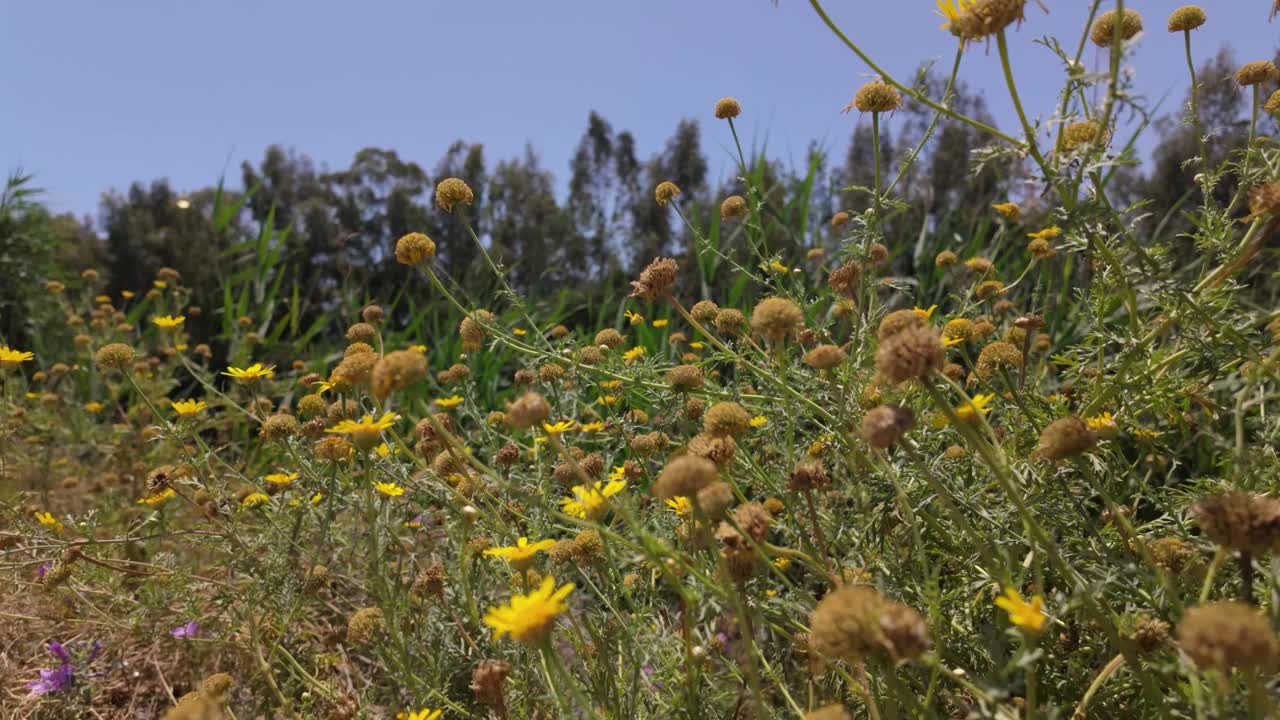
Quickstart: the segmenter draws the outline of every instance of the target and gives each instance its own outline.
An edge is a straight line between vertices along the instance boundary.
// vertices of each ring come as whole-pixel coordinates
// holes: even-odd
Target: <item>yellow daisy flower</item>
[[[970,422],[974,420],[979,416],[985,417],[991,410],[989,405],[996,395],[992,394],[980,394],[973,396],[970,402],[954,409],[956,414],[962,421]]]
[[[664,501],[670,512],[682,517],[690,515],[693,510],[692,504],[688,498],[684,496],[675,496]]]
[[[564,600],[575,587],[571,582],[556,589],[554,577],[547,576],[540,587],[527,595],[515,595],[508,605],[491,608],[484,617],[484,623],[494,629],[494,636],[496,640],[508,635],[520,642],[532,645],[540,642],[547,637],[559,615],[569,609]]]
[[[299,473],[274,473],[264,476],[264,479],[269,483],[277,485],[288,485],[299,478]]]
[[[366,453],[375,447],[381,437],[381,433],[393,426],[398,417],[395,413],[387,412],[380,419],[374,420],[372,415],[366,414],[359,421],[343,420],[331,428],[325,430],[329,433],[349,435],[352,443]]]
[[[623,356],[624,361],[629,364],[638,358],[645,355],[647,352],[646,348],[642,346],[637,346],[625,352]]]
[[[573,497],[561,499],[562,510],[568,515],[582,519],[596,520],[608,511],[608,499],[625,488],[626,482],[622,480],[612,480],[606,484],[602,481],[598,481],[589,487],[581,485],[573,486],[571,490]]]
[[[549,435],[558,435],[573,429],[577,425],[576,421],[570,420],[564,420],[553,424],[543,423],[543,430]]]
[[[1119,434],[1119,428],[1112,413],[1108,411],[1097,416],[1091,417],[1086,419],[1087,425],[1101,438],[1105,440],[1110,440],[1116,438]]]
[[[205,410],[207,405],[204,401],[192,400],[184,400],[169,403],[179,417],[188,417],[199,413]]]
[[[913,307],[913,312],[919,317],[926,322],[930,321],[932,315],[938,306],[934,304],[929,307],[930,308],[925,309],[918,307]]]
[[[651,327],[659,329],[664,328],[669,324],[669,319],[656,319],[651,322]]]
[[[419,711],[411,711],[408,713],[397,713],[397,720],[440,720],[443,711],[441,709],[433,710],[429,708],[425,708]]]
[[[646,319],[641,315],[629,310],[624,311],[624,315],[632,326],[637,326],[644,325]]]
[[[402,496],[405,492],[404,488],[393,482],[379,482],[375,481],[373,485],[376,490],[387,497],[397,497]]]
[[[937,0],[937,6],[935,13],[943,17],[947,21],[941,25],[942,29],[950,29],[952,24],[957,20],[959,16],[972,2],[972,0]]]
[[[438,408],[445,410],[454,408],[464,402],[464,398],[458,395],[454,395],[449,397],[436,399],[435,403]]]
[[[63,525],[49,512],[36,512],[34,515],[37,521],[43,526],[57,529],[61,529]]]
[[[162,491],[153,495],[139,499],[137,504],[158,505],[175,496],[177,492],[172,488],[167,488]]]
[[[1016,203],[1010,202],[992,204],[992,208],[996,210],[999,214],[1006,218],[1016,221],[1020,218],[1020,208]]]
[[[748,422],[749,426],[753,428],[761,428],[769,423],[769,418],[759,415],[751,418]]]
[[[502,558],[518,568],[525,567],[531,563],[537,553],[548,550],[555,545],[555,540],[547,539],[533,543],[529,543],[527,537],[519,537],[515,546],[490,548],[484,551],[485,555]]]
[[[32,360],[35,356],[32,352],[13,349],[6,345],[0,345],[0,367],[7,369],[16,368],[20,363]]]
[[[255,363],[247,368],[228,367],[222,374],[233,378],[242,383],[251,383],[264,378],[270,378],[274,376],[275,372],[275,366],[264,366],[259,363]]]
[[[152,323],[163,330],[174,330],[181,326],[185,320],[185,316],[180,316],[165,315],[152,318]]]
[[[1129,434],[1135,437],[1149,440],[1158,438],[1161,434],[1160,431],[1139,426],[1133,426],[1128,429]]]
[[[1096,431],[1115,426],[1114,418],[1111,412],[1107,411],[1100,415],[1088,418],[1087,423],[1090,428]]]
[[[1054,225],[1036,232],[1028,233],[1027,236],[1032,239],[1039,239],[1048,240],[1056,238],[1061,234],[1061,230],[1058,226]]]
[[[1040,632],[1048,619],[1043,611],[1043,597],[1039,595],[1034,596],[1029,603],[1023,597],[1014,587],[1007,587],[1003,595],[995,599],[995,604],[1008,612],[1010,622],[1021,629],[1034,633]]]
[[[259,492],[254,492],[244,498],[242,502],[242,507],[247,508],[254,508],[269,502],[270,498],[266,494]]]

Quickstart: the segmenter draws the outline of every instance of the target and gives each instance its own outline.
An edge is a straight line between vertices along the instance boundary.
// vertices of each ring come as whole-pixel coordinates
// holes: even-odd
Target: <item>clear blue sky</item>
[[[604,0],[483,1],[385,0],[225,0],[216,3],[164,0],[0,1],[0,169],[34,172],[55,211],[94,212],[101,191],[166,176],[179,191],[208,186],[224,171],[237,182],[241,160],[257,161],[272,142],[291,146],[333,169],[344,167],[361,146],[387,146],[430,169],[453,139],[484,143],[491,163],[533,144],[561,184],[590,110],[600,111],[618,129],[631,129],[645,158],[660,147],[682,116],[700,118],[714,176],[728,176],[727,133],[710,115],[714,100],[728,94],[741,99],[745,133],[785,158],[799,158],[811,138],[843,156],[856,115],[839,114],[869,71],[826,30],[804,0]],[[905,79],[926,58],[950,62],[955,42],[939,25],[931,0],[827,0],[831,14],[887,70]],[[1012,54],[1029,113],[1050,115],[1061,72],[1051,54],[1032,40],[1055,31],[1074,47],[1088,1],[1046,0],[1050,15],[1029,4],[1028,20],[1012,38]],[[1271,0],[1202,0],[1210,21],[1193,35],[1197,57],[1207,57],[1229,40],[1241,61],[1272,57],[1280,34],[1280,22],[1266,22]],[[1164,108],[1175,109],[1186,81],[1180,38],[1164,31],[1165,17],[1180,1],[1129,0],[1145,16],[1147,29],[1133,61],[1140,87],[1153,99],[1173,90]],[[966,54],[961,78],[984,92],[1002,128],[1015,126],[994,50],[977,46]],[[1106,58],[1089,47],[1085,61],[1095,67]]]

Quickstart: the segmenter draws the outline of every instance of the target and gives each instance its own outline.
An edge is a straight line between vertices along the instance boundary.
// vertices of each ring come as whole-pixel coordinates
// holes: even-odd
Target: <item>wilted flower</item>
[[[675,260],[667,258],[656,258],[641,273],[638,280],[632,282],[633,289],[630,297],[638,297],[651,301],[667,294],[674,283],[678,266]]]
[[[422,233],[408,233],[398,239],[395,248],[395,255],[398,262],[407,265],[416,265],[434,257],[436,252],[435,243],[426,235]]]
[[[1239,491],[1232,491],[1203,498],[1192,506],[1191,514],[1207,538],[1221,546],[1236,551],[1261,556],[1273,553],[1280,548],[1280,500],[1261,495]]]
[[[882,81],[877,80],[865,84],[859,88],[852,103],[846,107],[845,111],[855,108],[861,112],[890,112],[902,107],[902,97],[897,88],[890,84]]]
[[[724,200],[721,204],[721,214],[722,220],[726,220],[744,215],[747,211],[747,207],[745,199],[737,195],[731,195]]]
[[[674,182],[668,181],[663,181],[656,186],[655,191],[655,199],[658,205],[664,207],[672,200],[681,194],[681,190]]]
[[[1026,0],[938,0],[938,12],[948,21],[942,26],[964,42],[981,40],[999,32],[1009,25],[1023,19]]]
[[[1227,601],[1213,603],[1188,609],[1177,629],[1179,646],[1197,665],[1228,672],[1234,669],[1269,672],[1275,668],[1280,657],[1280,648],[1271,621],[1256,609],[1244,603]]]
[[[850,663],[857,663],[869,657],[882,657],[894,662],[913,659],[924,653],[931,645],[928,629],[923,620],[913,609],[886,599],[873,588],[863,585],[843,585],[824,596],[810,616],[813,648],[824,656],[843,659]]]
[[[1118,20],[1119,20],[1121,39],[1126,41],[1131,39],[1144,29],[1141,16],[1136,10],[1125,8],[1122,20],[1116,10],[1109,10],[1101,14],[1094,22],[1090,31],[1090,36],[1093,42],[1100,47],[1108,47],[1112,46]]]
[[[730,97],[724,97],[717,101],[714,108],[714,114],[717,119],[731,119],[737,117],[741,111],[741,106],[737,99]]]
[[[1176,9],[1169,15],[1167,27],[1170,32],[1184,32],[1200,27],[1206,22],[1206,13],[1201,7],[1194,5],[1187,5]]]
[[[458,203],[463,203],[469,206],[474,202],[474,193],[466,182],[458,178],[452,177],[442,180],[437,186],[435,192],[435,201],[437,206],[450,214]]]
[[[1047,425],[1041,433],[1039,445],[1036,450],[1036,454],[1047,459],[1056,461],[1068,458],[1090,449],[1097,444],[1097,434],[1080,418],[1072,416],[1059,419]]]
[[[1243,87],[1261,84],[1274,80],[1278,74],[1277,68],[1274,63],[1268,60],[1261,60],[1247,63],[1239,68],[1235,75],[1238,84]]]

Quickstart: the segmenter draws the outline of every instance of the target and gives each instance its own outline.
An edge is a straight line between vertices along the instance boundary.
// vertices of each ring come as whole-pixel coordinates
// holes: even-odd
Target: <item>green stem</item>
[[[1086,712],[1088,705],[1105,682],[1109,678],[1125,664],[1125,658],[1123,654],[1118,654],[1101,670],[1091,683],[1077,705],[1072,715],[1073,718],[1082,718],[1087,717]]]
[[[911,153],[900,166],[894,179],[884,191],[886,196],[892,193],[898,184],[914,164],[920,153],[934,133],[943,113],[935,112],[920,140]],[[964,47],[961,43],[957,49],[952,69],[947,81],[941,102],[946,103],[950,101],[961,60],[963,56]]]
[[[875,213],[875,221],[878,228],[882,221],[881,206],[881,168],[879,122],[879,112],[872,112],[872,128],[874,187],[874,196],[873,200]]]
[[[1185,30],[1184,35],[1185,54],[1190,77],[1190,109],[1194,131],[1196,135],[1200,153],[1201,183],[1205,204],[1211,203],[1209,172],[1209,161],[1206,144],[1199,114],[1198,99],[1198,87],[1195,68],[1191,50],[1191,37],[1190,30]]]
[[[1203,604],[1207,602],[1218,570],[1229,554],[1229,553],[1224,547],[1219,547],[1206,573],[1198,600],[1198,604]]]
[[[933,109],[989,135],[999,138],[1016,146],[1023,145],[1018,140],[988,125],[953,110],[928,98],[921,93],[904,85],[886,72],[859,48],[832,20],[818,0],[810,0],[811,6],[832,32],[874,72],[887,82],[909,97],[923,103]]]
[[[1035,132],[1028,120],[1020,99],[1012,73],[1005,30],[1001,29],[997,34],[997,44],[1003,72],[1010,96],[1026,138],[1026,148],[1044,174],[1046,183],[1053,186],[1059,193],[1065,207],[1069,210],[1074,206],[1074,199],[1057,186],[1054,172],[1039,149],[1036,141]]]

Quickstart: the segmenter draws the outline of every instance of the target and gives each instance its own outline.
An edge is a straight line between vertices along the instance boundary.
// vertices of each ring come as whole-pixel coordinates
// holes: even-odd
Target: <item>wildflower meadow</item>
[[[590,262],[565,255],[543,274],[526,274],[533,255],[553,253],[562,215],[483,212],[501,199],[460,162],[426,182],[422,208],[389,197],[375,214],[348,212],[360,194],[333,192],[334,213],[285,212],[286,194],[266,179],[163,202],[168,220],[143,222],[138,199],[103,245],[58,231],[27,177],[12,177],[0,203],[0,262],[6,267],[0,364],[0,718],[556,719],[1261,718],[1280,717],[1280,264],[1280,73],[1269,58],[1237,63],[1210,94],[1196,30],[1214,21],[1214,8],[1093,0],[1084,27],[1062,27],[1049,0],[939,0],[938,16],[956,51],[940,75],[893,77],[816,0],[812,41],[840,45],[866,80],[849,88],[848,118],[864,130],[860,174],[817,209],[818,164],[786,176],[740,133],[753,98],[711,97],[696,111],[737,163],[726,193],[701,192],[681,173],[641,175],[631,218],[648,218],[664,242],[589,291],[560,275]],[[1160,142],[1170,183],[1140,183],[1135,148],[1158,130],[1127,69],[1145,34],[1177,36],[1189,91]],[[1018,124],[1004,128],[957,93],[969,65],[999,67]],[[182,241],[191,266],[101,262],[137,227],[153,246]],[[324,217],[351,218],[350,237],[381,233],[355,266],[342,232],[299,250],[324,271],[303,276],[296,237]],[[987,188],[978,204],[923,216],[921,186],[947,171],[949,187]],[[1015,60],[1033,47],[1060,57],[1060,76],[1025,78]],[[1026,107],[1018,90],[1031,82],[1061,86],[1055,107]],[[515,245],[514,215],[537,220],[544,245]],[[967,137],[957,168],[918,164]],[[910,144],[891,132],[907,114],[920,121]],[[61,238],[40,264],[31,248],[37,237]],[[1236,0],[1267,23],[1270,0]],[[1204,109],[1230,98],[1239,121]]]

